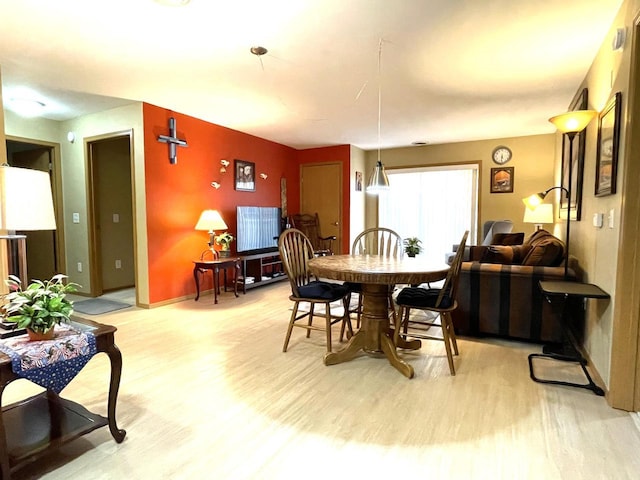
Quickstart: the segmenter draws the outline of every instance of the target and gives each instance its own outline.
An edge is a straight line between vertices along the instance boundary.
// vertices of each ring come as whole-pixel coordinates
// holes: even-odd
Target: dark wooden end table
[[[122,369],[122,356],[114,341],[115,326],[101,324],[82,318],[72,317],[72,326],[82,330],[90,331],[95,335],[97,353],[106,353],[110,359],[111,369],[107,408],[108,416],[106,417],[92,413],[78,403],[62,398],[54,392],[49,390],[24,400],[0,408],[0,479],[9,480],[12,473],[27,464],[34,461],[62,445],[108,424],[111,434],[118,444],[125,439],[126,431],[117,427],[116,420],[116,404]],[[13,372],[10,358],[0,351],[0,401],[6,385],[20,378]]]
[[[199,274],[207,270],[211,270],[213,275],[214,291],[214,303],[218,304],[218,295],[220,294],[219,275],[220,270],[222,269],[224,273],[224,291],[227,292],[227,278],[226,273],[227,269],[232,268],[234,272],[233,281],[235,297],[238,297],[237,286],[237,282],[241,265],[241,259],[237,257],[230,258],[223,258],[212,260],[193,260],[194,268],[193,273],[197,291],[195,301],[199,299],[200,293]]]

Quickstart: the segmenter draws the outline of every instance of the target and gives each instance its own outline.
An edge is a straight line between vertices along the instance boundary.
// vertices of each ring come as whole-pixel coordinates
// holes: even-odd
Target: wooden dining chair
[[[307,338],[310,337],[311,330],[326,330],[327,353],[332,351],[332,339],[331,326],[342,321],[340,337],[341,342],[346,328],[347,338],[351,337],[353,333],[348,310],[348,304],[350,293],[348,288],[341,284],[317,280],[310,271],[308,267],[308,261],[314,258],[314,251],[311,243],[304,233],[296,229],[287,229],[280,236],[278,244],[282,264],[290,282],[292,292],[289,298],[294,303],[283,347],[283,352],[287,351],[293,327],[299,327],[307,330]],[[343,312],[339,315],[331,314],[331,302],[342,300]],[[313,317],[322,315],[325,319],[324,327],[313,325]],[[300,305],[304,302],[309,302],[309,311],[300,313]],[[315,307],[322,304],[325,308],[323,313],[315,313]],[[300,321],[307,318],[306,322]]]
[[[464,253],[464,249],[469,232],[467,230],[460,241],[460,247],[457,251],[442,287],[438,289],[418,287],[407,287],[401,290],[396,299],[396,303],[400,308],[400,312],[397,318],[394,331],[394,342],[397,346],[400,335],[406,340],[408,337],[413,338],[437,340],[444,342],[451,375],[455,375],[455,369],[453,361],[452,348],[455,355],[459,354],[451,313],[457,306],[456,297],[460,271]],[[419,310],[437,313],[435,317],[426,316],[426,317],[411,316],[411,310]],[[430,329],[434,326],[440,326],[442,336],[432,334]]]
[[[351,251],[352,255],[378,255],[389,258],[399,258],[403,256],[402,238],[392,229],[381,227],[377,227],[364,230],[354,240]],[[345,285],[349,288],[351,292],[358,295],[358,302],[356,307],[350,309],[350,313],[356,314],[356,328],[360,327],[362,311],[362,285],[358,283],[346,282]],[[395,286],[390,284],[389,289],[389,308],[394,318],[394,325],[396,313],[392,296]]]

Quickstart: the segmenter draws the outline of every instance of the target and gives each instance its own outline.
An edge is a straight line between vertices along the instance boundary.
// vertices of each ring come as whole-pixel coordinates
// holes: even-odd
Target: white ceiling
[[[406,146],[417,140],[438,143],[547,133],[555,131],[546,119],[567,109],[608,30],[623,0],[193,0],[186,8],[162,7],[150,0],[0,0],[0,64],[5,104],[24,86],[46,104],[44,117],[63,120],[135,101],[143,101],[297,148],[349,144],[367,149]],[[378,142],[378,79],[381,84],[381,136]],[[260,58],[250,53],[250,46],[262,45],[270,51]],[[383,38],[381,71],[378,76],[378,44]]]

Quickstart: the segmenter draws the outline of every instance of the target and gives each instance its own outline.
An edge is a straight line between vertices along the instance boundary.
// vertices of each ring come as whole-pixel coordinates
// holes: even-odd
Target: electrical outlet
[[[121,269],[122,267],[121,261],[122,260],[119,259],[115,260],[115,268],[117,269]]]
[[[112,218],[113,219],[113,223],[119,223],[120,219],[119,214],[117,213],[113,213]]]
[[[77,265],[77,271],[81,273],[82,271],[82,262],[78,262]]]

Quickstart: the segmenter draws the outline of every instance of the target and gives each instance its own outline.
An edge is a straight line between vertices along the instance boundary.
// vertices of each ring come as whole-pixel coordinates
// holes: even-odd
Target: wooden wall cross
[[[169,136],[163,135],[158,135],[158,142],[169,143],[169,159],[171,164],[177,164],[177,150],[176,146],[188,147],[187,141],[177,138],[176,129],[176,121],[172,116],[169,120]]]

